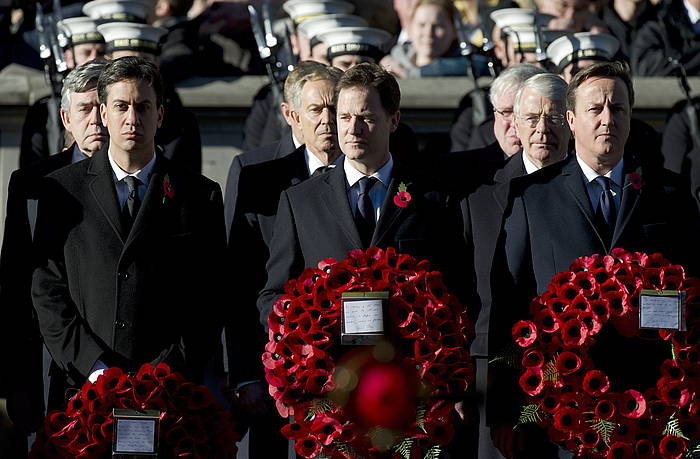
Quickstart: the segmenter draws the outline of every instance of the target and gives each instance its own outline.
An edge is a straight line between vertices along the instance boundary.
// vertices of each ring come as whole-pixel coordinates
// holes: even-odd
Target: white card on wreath
[[[114,428],[113,455],[142,455],[157,456],[158,436],[160,411],[156,410],[134,410],[114,409]]]
[[[384,333],[383,299],[367,299],[365,300],[345,301],[343,310],[344,316],[345,332],[349,334]]]
[[[685,317],[685,304],[684,306],[685,293],[673,290],[642,290],[639,298],[639,318],[640,328],[655,329],[662,329],[684,331],[686,330]]]

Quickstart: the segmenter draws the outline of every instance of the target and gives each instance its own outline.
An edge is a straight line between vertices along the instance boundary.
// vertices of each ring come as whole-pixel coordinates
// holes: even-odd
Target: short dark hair
[[[571,81],[567,89],[566,102],[568,110],[575,111],[576,99],[576,92],[579,86],[589,79],[596,78],[617,78],[621,79],[627,88],[630,108],[634,105],[634,90],[629,68],[627,64],[619,61],[603,62],[594,64],[583,69],[576,74]]]
[[[108,62],[100,76],[97,84],[99,101],[103,104],[107,104],[107,90],[108,86],[124,80],[143,80],[153,87],[156,95],[156,103],[161,106],[163,98],[163,81],[159,70],[157,66],[148,60],[138,57],[130,56],[125,56]]]
[[[341,90],[354,87],[375,87],[379,94],[382,106],[388,114],[392,115],[399,111],[401,95],[399,86],[394,76],[385,70],[379,65],[371,63],[362,63],[347,70],[339,80],[335,87],[334,100],[336,107],[339,94]]]

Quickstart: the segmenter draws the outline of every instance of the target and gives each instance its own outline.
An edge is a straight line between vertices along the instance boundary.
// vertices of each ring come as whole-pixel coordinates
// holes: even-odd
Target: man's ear
[[[60,114],[61,120],[66,131],[70,131],[70,117],[68,113],[61,108],[60,110]]]
[[[106,113],[107,115],[107,110],[106,105],[101,103],[100,106],[100,115],[103,127],[108,127],[107,118]]]
[[[390,132],[395,132],[399,125],[400,121],[400,111],[397,110],[396,113],[391,116],[390,121]]]
[[[576,137],[575,136],[574,123],[575,119],[575,115],[573,111],[569,110],[568,109],[566,113],[566,117],[572,136]]]

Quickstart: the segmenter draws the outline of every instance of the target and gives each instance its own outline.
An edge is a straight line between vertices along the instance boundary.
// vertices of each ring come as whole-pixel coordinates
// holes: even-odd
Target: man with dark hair
[[[545,291],[554,275],[567,269],[577,257],[609,253],[614,248],[651,253],[660,252],[674,263],[684,264],[689,274],[697,271],[698,244],[692,242],[697,236],[699,216],[685,184],[677,175],[666,170],[648,166],[635,152],[624,149],[630,128],[630,118],[634,97],[632,82],[626,65],[618,62],[593,64],[574,75],[567,92],[567,120],[575,139],[575,153],[563,161],[528,176],[521,182],[506,218],[502,240],[504,251],[496,256],[506,269],[495,269],[492,281],[500,287],[494,291],[493,305],[504,313],[491,323],[490,342],[508,340],[513,323],[527,315],[530,300]],[[626,361],[636,365],[636,355],[655,363],[655,350],[630,340],[636,348],[613,346],[609,349],[627,349]],[[609,378],[624,382],[628,366],[620,366]],[[641,183],[632,180],[641,177]]]
[[[464,249],[458,203],[399,161],[394,161],[393,152],[389,152],[389,134],[395,130],[399,122],[400,89],[394,77],[376,64],[363,63],[352,68],[343,74],[335,88],[335,95],[339,145],[345,156],[342,163],[325,174],[310,179],[283,192],[280,198],[267,268],[267,284],[258,299],[261,323],[265,326],[274,301],[281,293],[286,281],[299,275],[305,267],[315,267],[320,260],[331,257],[342,261],[351,250],[393,246],[397,251],[430,260],[431,266],[444,273],[446,281],[457,296],[468,278],[459,265]],[[404,207],[395,204],[394,199],[402,182],[413,199]]]
[[[116,366],[132,372],[145,362],[165,362],[195,381],[199,381],[219,332],[221,258],[224,248],[222,201],[219,186],[198,174],[179,169],[155,150],[155,133],[163,118],[163,106],[158,95],[161,78],[156,66],[141,58],[125,57],[109,62],[98,80],[101,120],[111,134],[107,151],[100,151],[88,159],[50,174],[45,181],[40,199],[35,237],[39,259],[33,278],[32,295],[44,341],[69,386],[79,386],[87,379],[94,381],[106,367]],[[55,401],[53,407],[60,406],[63,401]]]
[[[340,154],[337,143],[333,95],[334,85],[342,74],[341,70],[308,60],[299,64],[286,79],[285,95],[295,139],[303,138],[306,143],[283,152],[278,148],[248,152],[236,157],[230,171],[226,199],[227,224],[229,231],[228,260],[232,269],[231,283],[240,305],[226,321],[230,384],[235,391],[235,405],[245,411],[250,422],[249,439],[249,457],[281,457],[288,444],[279,433],[281,421],[267,392],[260,356],[268,335],[259,323],[255,304],[258,292],[264,287],[266,277],[265,264],[269,255],[268,247],[272,238],[279,197],[282,191],[332,167]]]
[[[36,430],[43,419],[45,405],[43,383],[49,374],[48,365],[42,366],[42,342],[32,305],[31,292],[32,273],[36,265],[36,256],[32,242],[33,232],[36,222],[37,201],[42,178],[53,171],[86,158],[102,148],[107,142],[106,130],[101,123],[96,85],[105,63],[92,62],[72,70],[63,81],[61,104],[61,116],[65,129],[76,140],[73,145],[33,165],[14,171],[10,177],[2,251],[0,255],[0,309],[6,325],[0,335],[0,361],[3,368],[14,369],[0,373],[0,398],[6,398],[8,412],[15,426],[25,435]]]

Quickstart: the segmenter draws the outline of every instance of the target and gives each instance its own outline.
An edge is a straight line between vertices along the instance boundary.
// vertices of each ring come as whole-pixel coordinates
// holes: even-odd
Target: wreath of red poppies
[[[698,328],[700,317],[700,280],[686,277],[682,266],[672,264],[660,254],[632,253],[616,248],[607,256],[596,255],[576,259],[568,271],[556,274],[545,293],[531,302],[532,319],[518,322],[512,329],[513,339],[523,350],[520,386],[527,395],[527,404],[522,411],[520,423],[535,422],[547,429],[551,439],[569,450],[585,457],[648,457],[679,458],[700,452],[700,420],[698,416],[698,394],[700,351]],[[621,387],[598,367],[589,352],[607,326],[617,337],[655,339],[660,346],[668,346],[668,358],[661,363],[659,376],[655,386],[642,390]],[[639,296],[642,289],[686,291],[687,331],[639,330]]]
[[[111,456],[111,444],[113,437],[113,409],[161,410],[158,458],[184,457],[193,458],[235,458],[237,453],[236,443],[240,438],[236,431],[229,411],[225,410],[223,404],[216,402],[211,392],[207,387],[188,382],[178,373],[172,373],[167,364],[161,363],[156,366],[144,364],[136,375],[130,375],[117,368],[108,368],[94,383],[86,382],[81,391],[69,400],[66,410],[49,412],[30,453],[32,459],[77,457],[82,458],[99,458]]]
[[[371,248],[366,251],[355,250],[343,261],[328,259],[319,262],[318,268],[307,268],[297,279],[289,280],[284,289],[285,294],[276,302],[268,320],[269,339],[262,357],[270,392],[281,416],[294,415],[295,421],[281,429],[284,436],[295,441],[296,452],[305,457],[314,457],[320,453],[333,457],[372,457],[377,451],[372,441],[373,429],[360,426],[347,408],[334,402],[329,395],[337,386],[335,370],[341,358],[351,350],[351,346],[340,346],[341,324],[340,320],[341,296],[344,292],[389,292],[388,309],[389,323],[384,335],[396,350],[395,364],[417,373],[418,385],[424,389],[415,421],[401,432],[393,449],[402,455],[414,448],[428,449],[449,443],[452,437],[454,408],[458,396],[465,393],[473,380],[473,369],[468,351],[468,344],[474,332],[465,310],[453,295],[449,294],[439,272],[431,271],[428,261],[418,261],[409,255],[399,254],[392,248]]]

